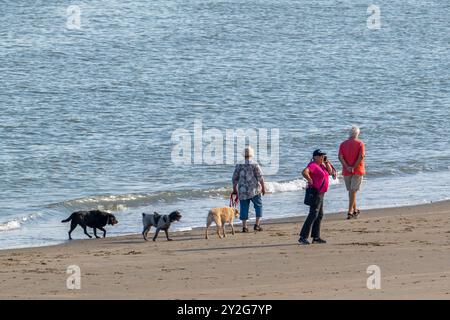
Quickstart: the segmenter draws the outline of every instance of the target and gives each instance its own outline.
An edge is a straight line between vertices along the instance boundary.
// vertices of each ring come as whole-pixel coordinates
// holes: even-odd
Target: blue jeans
[[[250,199],[244,200],[240,200],[240,220],[248,220],[248,215],[249,211],[250,201],[253,202],[253,203],[255,210],[256,217],[258,218],[262,217],[262,199],[261,194],[259,194]]]

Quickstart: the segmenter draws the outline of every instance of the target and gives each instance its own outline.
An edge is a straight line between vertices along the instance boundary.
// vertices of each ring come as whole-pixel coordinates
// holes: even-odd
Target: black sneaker
[[[325,244],[326,242],[326,241],[320,238],[314,238],[312,243],[315,244]]]
[[[249,231],[247,227],[243,227],[242,232],[244,233],[248,233]]]
[[[310,243],[308,240],[301,237],[300,237],[298,241],[299,244],[302,245],[309,245]]]
[[[254,230],[257,231],[263,231],[263,228],[260,226],[255,224],[254,226]]]

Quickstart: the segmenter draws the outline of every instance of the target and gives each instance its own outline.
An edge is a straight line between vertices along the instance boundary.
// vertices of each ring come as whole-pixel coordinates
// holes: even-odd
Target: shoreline
[[[359,219],[347,220],[343,213],[330,213],[325,216],[322,225],[322,235],[329,243],[322,245],[299,246],[297,242],[299,229],[305,216],[263,220],[264,231],[243,234],[238,227],[233,237],[229,227],[226,239],[218,239],[214,227],[210,230],[210,239],[205,241],[203,226],[192,230],[169,233],[174,240],[169,243],[161,233],[156,242],[151,241],[145,242],[140,234],[127,235],[100,239],[83,239],[50,246],[0,250],[0,283],[3,289],[0,295],[1,299],[229,299],[450,299],[450,268],[448,262],[448,253],[450,249],[450,201],[440,201],[435,203],[401,207],[364,210]],[[71,265],[79,265],[81,272],[81,290],[66,289],[67,268]],[[367,267],[377,265],[381,270],[381,290],[369,290],[366,285],[368,276]]]
[[[403,206],[403,205],[398,206],[374,208],[362,210],[363,215],[367,214],[372,216],[379,214],[383,215],[385,210],[394,211],[397,209],[402,210],[408,210],[416,208],[427,207],[431,205],[448,204],[450,207],[450,200],[440,200],[434,202],[432,201],[428,203],[407,205]],[[278,218],[267,218],[262,220],[262,224],[294,223],[302,223],[307,216],[308,215],[291,216]],[[69,244],[74,241],[89,241],[94,239],[83,238],[81,239],[75,239],[71,241],[67,240],[61,240],[61,243],[37,246],[0,249],[0,254],[4,251],[10,251],[26,249],[33,249],[53,247]],[[345,217],[346,212],[342,211],[337,212],[324,213],[324,220],[334,221]],[[188,230],[173,230],[176,223],[171,226],[170,234],[179,234],[205,230],[205,226],[200,226],[192,227]],[[106,236],[110,239],[118,239],[133,236],[137,236],[141,237],[141,233],[131,233],[115,236]],[[241,224],[240,219],[234,219],[234,226],[240,226]],[[215,230],[215,225],[214,223],[210,226],[211,230]],[[256,219],[251,218],[247,221],[251,222]],[[92,231],[92,229],[88,227],[88,231]],[[152,227],[151,233],[154,231]],[[80,235],[84,237],[84,234]],[[163,232],[161,235],[164,236]]]
[[[3,219],[0,229],[11,229],[0,233],[0,250],[34,247],[63,244],[67,239],[67,226],[61,225],[60,221],[71,213],[80,209],[79,203],[88,200],[95,204],[92,208],[99,206],[105,210],[117,212],[120,224],[109,229],[107,236],[121,236],[139,233],[140,229],[140,216],[135,214],[141,211],[180,210],[185,217],[180,223],[176,223],[173,227],[174,232],[177,228],[181,231],[204,226],[206,214],[210,208],[228,204],[229,194],[217,197],[216,193],[224,191],[214,185],[210,188],[194,190],[194,196],[180,201],[176,200],[165,208],[159,208],[160,205],[143,208],[134,208],[135,203],[126,203],[132,200],[127,192],[121,195],[100,195],[70,200],[56,204],[47,208],[37,208],[35,214],[14,215]],[[383,176],[373,180],[367,179],[362,189],[362,193],[358,202],[365,205],[361,208],[365,211],[376,209],[383,209],[389,206],[411,206],[449,200],[446,188],[435,190],[436,186],[433,182],[437,177],[428,173],[424,175],[418,174],[397,177],[388,181]],[[264,219],[283,219],[307,214],[307,207],[302,204],[303,192],[285,190],[286,185],[299,188],[300,179],[291,178],[274,183],[281,192],[269,193],[264,200],[266,210]],[[342,181],[331,180],[335,183],[326,198],[325,209],[327,216],[336,211],[344,211],[348,205]],[[424,195],[418,188],[417,179],[431,186]],[[111,196],[122,204],[114,206],[116,210],[107,210],[111,205]],[[86,239],[79,231],[75,231],[75,238]],[[445,186],[450,186],[450,181],[447,177],[444,182]],[[210,191],[215,191],[212,197],[206,196]],[[153,197],[155,193],[148,193],[146,197]],[[177,198],[177,194],[172,194],[168,198]],[[179,190],[182,194],[186,191]],[[63,210],[58,206],[64,206]],[[403,188],[407,185],[408,189]]]

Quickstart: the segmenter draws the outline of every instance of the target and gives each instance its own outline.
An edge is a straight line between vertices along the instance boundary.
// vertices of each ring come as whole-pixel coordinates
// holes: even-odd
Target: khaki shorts
[[[363,175],[355,175],[357,174],[350,176],[344,176],[345,184],[348,191],[359,191],[360,188],[363,180]]]

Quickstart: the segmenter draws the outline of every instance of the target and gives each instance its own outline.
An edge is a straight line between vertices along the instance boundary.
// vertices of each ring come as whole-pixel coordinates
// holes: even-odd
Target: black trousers
[[[323,216],[323,211],[324,193],[319,194],[319,200],[317,206],[310,206],[310,210],[308,215],[306,219],[300,232],[300,237],[307,239],[310,233],[313,238],[320,238],[320,231],[321,223]],[[312,232],[310,231],[312,227]]]

